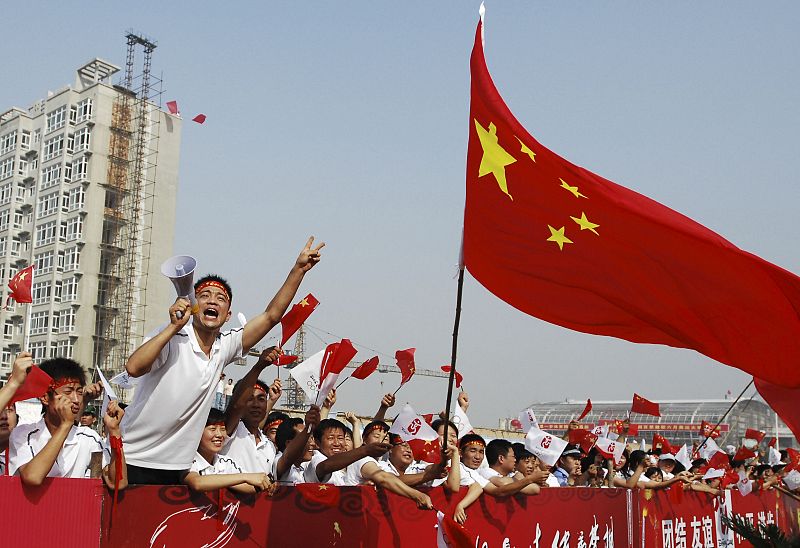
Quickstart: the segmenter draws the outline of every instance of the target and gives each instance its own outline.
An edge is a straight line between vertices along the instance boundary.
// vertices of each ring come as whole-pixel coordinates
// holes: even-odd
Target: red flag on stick
[[[434,440],[412,439],[407,441],[410,446],[415,460],[421,461],[433,464],[439,463],[441,459],[441,445],[438,438]]]
[[[693,349],[713,359],[779,385],[800,389],[800,277],[742,250],[709,229],[659,203],[575,165],[539,144],[510,112],[494,84],[485,63],[482,22],[477,28],[471,60],[471,99],[466,175],[466,196],[463,233],[463,262],[471,274],[488,290],[517,309],[548,322],[586,333],[616,337],[630,341]]]
[[[171,101],[167,101],[166,104],[170,113],[174,115],[178,115],[179,113],[177,101],[173,100]]]
[[[320,376],[319,387],[322,387],[325,378],[330,374],[338,374],[342,372],[347,365],[357,353],[349,339],[343,339],[339,342],[328,345],[323,356],[320,372]]]
[[[463,377],[461,373],[457,371],[455,373],[455,383],[457,388],[460,388],[463,381]],[[441,366],[441,370],[446,373],[450,373],[451,369],[451,365],[443,365],[445,366]]]
[[[576,419],[578,422],[582,420],[584,418],[591,412],[592,408],[592,404],[590,399],[587,399],[587,402],[585,407],[580,416]]]
[[[631,409],[632,413],[637,413],[655,416],[660,416],[659,404],[650,401],[637,394],[634,393]]]
[[[396,351],[395,357],[397,362],[397,365],[401,372],[401,386],[408,382],[415,373],[415,365],[414,358],[415,348],[408,348],[410,349]]]
[[[759,430],[747,428],[745,434],[745,439],[751,439],[756,440],[759,444],[763,440],[765,436],[765,432]]]
[[[719,437],[721,433],[719,426],[715,426],[705,420],[701,422],[700,434],[705,437],[710,437],[711,439],[715,439]]]
[[[278,347],[282,347],[286,342],[300,327],[304,323],[319,304],[319,301],[310,293],[291,308],[281,319],[282,333],[281,343]]]
[[[278,359],[276,366],[282,366],[289,365],[293,363],[298,360],[298,356],[295,355],[281,354]]]
[[[18,401],[22,401],[33,398],[37,398],[45,395],[53,380],[48,374],[43,371],[37,366],[33,365],[30,369],[23,384],[16,392],[9,403],[10,405]]]
[[[660,449],[662,454],[668,453],[673,454],[677,453],[677,448],[673,448],[673,447],[666,438],[659,434],[654,434],[653,438],[652,447],[653,451]]]
[[[374,356],[361,364],[355,369],[351,375],[351,377],[363,380],[373,373],[377,369],[379,362],[378,356]]]
[[[775,437],[771,437],[769,442],[768,443],[768,447],[770,447],[774,448],[776,444],[777,440]]]
[[[33,270],[36,265],[30,265],[30,266],[20,271],[13,277],[11,279],[8,284],[10,291],[7,299],[13,298],[18,303],[32,303],[32,298],[31,294],[32,290]],[[8,299],[6,305],[8,305]]]
[[[740,447],[737,451],[733,458],[734,461],[742,461],[757,457],[755,452],[744,447]]]
[[[588,454],[591,449],[598,440],[598,436],[589,430],[580,428],[578,429],[569,430],[569,443],[575,445],[579,445],[584,452]]]
[[[755,385],[757,390],[765,400],[770,407],[774,410],[792,432],[797,440],[800,441],[800,405],[797,404],[800,399],[800,389],[795,389],[785,388],[768,382],[761,379],[755,378]]]

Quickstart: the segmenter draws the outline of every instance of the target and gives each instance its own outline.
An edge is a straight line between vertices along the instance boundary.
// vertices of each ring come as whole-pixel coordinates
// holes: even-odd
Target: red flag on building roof
[[[167,101],[166,104],[170,113],[174,115],[178,115],[179,111],[177,101],[173,100],[171,101]]]
[[[755,440],[760,443],[765,437],[765,432],[759,430],[747,428],[745,434],[745,439],[751,439]]]
[[[460,388],[463,381],[463,377],[461,373],[457,371],[455,373],[455,383],[457,388]],[[446,373],[448,373],[452,370],[450,365],[443,365],[445,366],[441,366],[441,370]]]
[[[587,402],[585,407],[581,414],[581,415],[575,420],[580,421],[584,418],[591,412],[592,408],[592,404],[590,399],[587,399]]]
[[[296,304],[285,314],[281,320],[282,334],[281,342],[279,347],[283,347],[286,342],[300,327],[304,323],[319,304],[319,301],[310,293]]]
[[[632,413],[637,413],[655,416],[660,416],[659,404],[646,399],[639,395],[634,393],[631,409]]]
[[[23,401],[28,399],[41,397],[46,394],[48,389],[53,381],[51,377],[34,364],[30,369],[22,385],[17,390],[9,403],[9,405],[19,401]]]
[[[397,365],[401,372],[401,386],[408,382],[415,373],[415,365],[414,358],[415,348],[410,348],[405,350],[397,350],[395,356]]]
[[[800,405],[797,404],[800,399],[800,389],[796,389],[784,388],[761,379],[755,378],[755,385],[757,390],[769,405],[778,415],[795,436],[796,440],[800,441]]]
[[[520,310],[548,322],[582,332],[616,337],[637,343],[653,343],[695,350],[713,359],[779,385],[800,389],[800,277],[734,246],[718,234],[666,206],[569,162],[541,145],[514,117],[496,88],[487,69],[482,42],[483,24],[478,24],[471,59],[471,99],[466,174],[466,196],[463,233],[463,264],[486,289]]]
[[[30,265],[12,277],[8,284],[10,291],[8,295],[8,299],[12,298],[18,303],[32,303],[32,290],[33,270],[36,265]]]
[[[359,379],[364,380],[376,370],[379,364],[379,360],[378,356],[374,356],[361,364],[355,369],[351,375],[351,377]]]

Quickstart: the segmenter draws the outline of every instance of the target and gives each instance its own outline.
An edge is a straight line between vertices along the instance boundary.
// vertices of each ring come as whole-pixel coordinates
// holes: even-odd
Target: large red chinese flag
[[[800,403],[800,389],[791,389],[780,387],[760,379],[755,379],[755,385],[758,391],[768,404],[778,415],[792,432],[797,440],[800,441]]]
[[[310,292],[306,297],[296,304],[285,314],[281,320],[282,332],[282,337],[280,347],[282,347],[291,336],[295,333],[311,314],[319,303],[319,302]]]
[[[651,401],[635,393],[634,393],[630,412],[644,414],[661,417],[660,413],[659,404]]]
[[[9,298],[13,298],[18,303],[32,303],[32,282],[34,265],[32,265],[20,271],[10,280],[8,285],[10,289]]]
[[[466,174],[466,197],[462,254],[466,268],[484,287],[519,310],[551,323],[586,333],[616,337],[638,343],[655,343],[694,350],[781,386],[800,388],[800,278],[741,249],[709,229],[663,205],[575,165],[539,144],[520,124],[503,101],[488,72],[482,44],[482,24],[478,25],[471,60],[471,103]]]

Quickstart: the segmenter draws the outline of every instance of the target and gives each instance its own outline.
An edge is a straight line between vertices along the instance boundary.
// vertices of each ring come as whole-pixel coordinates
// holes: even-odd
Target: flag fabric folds
[[[171,101],[167,101],[166,104],[170,113],[174,115],[178,115],[179,111],[177,101],[173,100]]]
[[[525,442],[525,448],[548,466],[554,466],[567,445],[566,441],[538,428],[531,428],[526,435]]]
[[[401,386],[408,382],[415,373],[415,362],[414,360],[415,348],[410,348],[405,350],[398,350],[395,355],[397,366],[401,372]]]
[[[319,382],[321,388],[328,375],[335,374],[338,376],[357,353],[349,339],[342,339],[340,342],[331,344],[326,347],[321,364]]]
[[[700,434],[704,437],[709,437],[715,439],[719,437],[721,433],[720,426],[715,426],[704,420],[701,423]]]
[[[754,440],[760,443],[764,438],[766,434],[762,431],[748,428],[745,433],[745,438]]]
[[[376,370],[379,364],[379,360],[378,356],[374,356],[364,362],[355,369],[351,375],[351,377],[356,378],[360,380],[364,380]]]
[[[8,298],[12,298],[18,303],[32,303],[32,286],[34,265],[32,265],[20,271],[9,280],[8,286],[10,290]]]
[[[456,370],[454,374],[455,376],[455,384],[457,388],[460,388],[463,381],[463,377],[461,373],[457,371]],[[443,365],[445,366],[441,366],[441,370],[446,373],[450,373],[451,369],[451,365]]]
[[[619,338],[637,343],[653,343],[694,350],[720,362],[784,387],[800,389],[800,277],[734,246],[718,234],[666,206],[575,165],[539,144],[515,118],[498,92],[487,69],[482,43],[483,25],[479,23],[471,59],[471,101],[466,172],[466,195],[463,234],[463,263],[475,279],[496,296],[529,315],[576,331]]]
[[[310,293],[291,308],[281,319],[282,335],[280,347],[283,347],[286,342],[300,327],[304,323],[319,304],[319,301]]]
[[[631,413],[638,413],[661,417],[658,403],[656,403],[648,400],[637,394],[634,394],[631,409]]]
[[[770,407],[774,410],[792,432],[797,440],[800,441],[800,405],[797,404],[800,399],[800,389],[796,389],[784,388],[761,379],[755,378],[755,385],[757,390],[765,400]]]
[[[576,419],[574,420],[579,421],[583,420],[591,411],[592,409],[592,404],[590,399],[587,399],[587,402],[585,407],[580,416]]]
[[[8,405],[11,405],[18,401],[22,401],[33,398],[37,398],[45,395],[53,380],[48,374],[43,371],[37,366],[33,365],[28,372],[24,382],[17,390]]]

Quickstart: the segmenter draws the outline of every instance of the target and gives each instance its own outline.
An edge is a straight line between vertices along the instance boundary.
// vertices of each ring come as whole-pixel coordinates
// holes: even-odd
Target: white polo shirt
[[[107,455],[100,437],[97,433],[88,428],[72,426],[62,448],[47,477],[86,478],[91,476],[90,466],[92,453],[97,452],[103,453],[103,465],[107,464]],[[19,425],[12,431],[9,440],[9,474],[14,475],[20,467],[31,461],[45,446],[52,437],[42,418],[39,422]]]
[[[463,463],[459,463],[460,467],[460,486],[468,486],[474,483],[479,483],[483,489],[489,482],[477,469],[476,470],[466,467]]]
[[[299,465],[292,464],[289,467],[279,479],[277,476],[277,469],[278,461],[282,458],[283,454],[282,452],[277,454],[273,462],[272,469],[272,474],[278,483],[284,485],[295,485],[301,483],[306,483],[305,476],[305,472],[310,462],[310,461],[303,462]]]
[[[256,443],[256,438],[240,420],[233,435],[228,438],[219,454],[231,458],[238,463],[243,472],[271,474],[277,451],[273,442],[261,433],[260,442]]]
[[[362,475],[362,467],[370,462],[378,466],[378,461],[370,456],[366,456],[347,466],[344,471],[344,485],[349,486],[363,485],[369,481]]]
[[[383,459],[383,458],[378,461],[378,465],[381,470],[389,473],[399,477],[401,475],[399,471],[393,464],[389,459]]]
[[[241,469],[236,462],[232,459],[218,455],[214,456],[213,464],[210,464],[203,456],[196,452],[195,457],[190,468],[189,472],[196,472],[201,475],[230,474],[242,473]]]
[[[499,478],[504,476],[492,468],[479,468],[477,471],[482,477],[490,481],[495,477]]]
[[[331,473],[324,477],[318,477],[316,471],[317,466],[327,458],[324,454],[317,450],[315,450],[311,460],[305,470],[305,483],[323,483],[332,484],[337,486],[341,486],[345,485],[344,480],[344,470],[338,470]]]
[[[129,464],[142,467],[170,470],[188,470],[191,466],[210,410],[214,402],[216,385],[223,368],[242,355],[242,327],[220,333],[212,346],[209,358],[201,349],[190,320],[165,346],[149,372],[139,378],[133,401],[126,409],[121,424],[121,429],[126,459]],[[148,341],[167,326],[163,327],[147,336]]]

